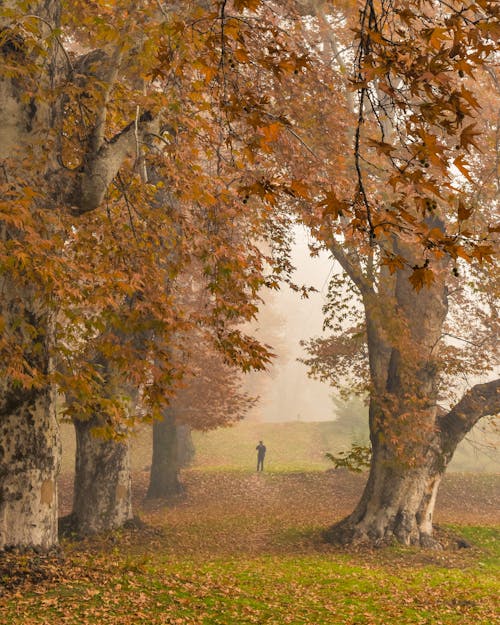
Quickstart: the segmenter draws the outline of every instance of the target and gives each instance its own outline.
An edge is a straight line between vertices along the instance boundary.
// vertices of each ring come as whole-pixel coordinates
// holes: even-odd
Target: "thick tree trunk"
[[[440,263],[433,266],[435,280],[417,292],[409,281],[409,271],[397,272],[394,290],[376,291],[366,286],[353,269],[349,273],[363,295],[367,325],[367,341],[370,360],[371,386],[370,411],[370,436],[373,452],[369,476],[364,492],[354,512],[345,519],[328,529],[325,536],[328,541],[346,544],[360,542],[375,544],[396,541],[407,545],[438,546],[438,542],[432,537],[434,507],[440,481],[459,442],[482,416],[496,414],[500,409],[500,381],[477,385],[446,415],[438,415],[437,404],[439,373],[438,351],[447,310],[446,276],[448,260],[445,256]],[[395,245],[395,251],[411,261],[411,265],[425,266],[423,259],[414,256],[412,248],[400,242]],[[435,220],[429,227],[439,227],[439,222]]]
[[[370,292],[370,299],[377,298],[375,306],[365,294],[365,306],[372,387],[370,406],[370,435],[372,446],[372,459],[369,478],[360,502],[352,514],[327,532],[328,539],[345,543],[355,541],[375,543],[395,540],[402,543],[429,546],[435,543],[432,538],[432,517],[438,487],[451,455],[444,453],[442,442],[437,430],[437,403],[438,381],[437,350],[448,308],[445,279],[448,261],[445,257],[441,262],[434,265],[435,281],[417,292],[409,280],[410,270],[402,270],[397,273],[393,298],[386,301]],[[395,251],[416,265],[423,266],[424,260],[416,255],[413,246],[395,241]],[[385,316],[386,333],[378,329]],[[434,219],[430,227],[439,227],[440,222]],[[383,336],[393,336],[389,343]]]
[[[3,331],[0,342],[0,424],[2,434],[0,457],[0,545],[37,546],[48,548],[57,541],[55,480],[59,451],[52,390],[39,381],[47,374],[52,347],[46,343],[46,315],[38,310],[51,296],[51,277],[37,274],[47,251],[42,244],[39,250],[30,246],[37,237],[51,239],[57,212],[72,208],[78,214],[96,209],[102,201],[109,185],[126,158],[133,157],[147,132],[157,132],[158,122],[147,112],[125,126],[110,140],[105,138],[106,104],[119,71],[119,61],[102,50],[71,59],[64,51],[60,31],[62,0],[43,0],[24,3],[13,0],[0,0],[0,195],[10,204],[0,225],[0,248],[3,259],[13,251],[17,253],[5,266],[0,276],[0,326]],[[81,530],[90,531],[122,524],[130,515],[130,492],[126,446],[92,439],[82,424],[78,492],[85,491],[83,498],[77,496],[75,511]],[[88,82],[90,94],[100,85],[104,94],[100,108],[86,126],[86,135],[82,142],[81,167],[76,171],[63,167],[63,120],[68,85],[73,80],[79,89]],[[93,497],[87,489],[94,478],[98,493]],[[4,277],[12,259],[12,276]],[[42,211],[51,216],[45,223]],[[38,386],[29,389],[32,378]],[[24,394],[21,389],[24,383],[28,389]]]
[[[56,29],[59,22],[60,0],[29,3],[29,8],[7,0],[0,2],[0,180],[2,199],[12,204],[4,211],[5,219],[0,222],[0,250],[3,258],[0,284],[0,548],[8,547],[49,549],[57,544],[57,501],[56,478],[59,467],[60,449],[55,407],[55,393],[46,376],[50,374],[52,343],[50,318],[45,298],[33,267],[15,258],[15,252],[22,248],[26,234],[22,225],[26,219],[22,212],[26,207],[24,190],[41,195],[45,192],[44,178],[56,156],[50,148],[51,131],[57,117],[47,95],[56,81],[58,50],[48,42],[52,26]],[[23,10],[33,16],[28,27],[22,22]],[[38,48],[31,43],[37,32],[44,43]],[[43,57],[43,63],[37,64],[36,53]],[[11,262],[4,262],[12,251]],[[46,95],[39,96],[37,88]]]
[[[429,547],[438,545],[432,536],[434,506],[439,485],[446,466],[444,453],[436,446],[432,445],[425,450],[421,450],[424,455],[418,466],[403,465],[394,455],[390,448],[380,445],[374,451],[368,480],[361,499],[353,513],[344,520],[330,528],[326,533],[326,538],[332,542],[381,544],[396,541],[404,544]]]
[[[52,366],[51,357],[53,338],[51,315],[38,293],[4,271],[0,278],[0,321],[3,325],[0,340],[1,371],[0,376],[0,548],[11,547],[49,549],[57,544],[57,498],[56,479],[60,462],[60,450],[59,431],[56,416],[56,393],[49,381]]]
[[[373,437],[373,454],[369,477],[362,498],[351,515],[325,532],[327,540],[345,544],[359,542],[376,544],[395,540],[404,544],[425,546],[440,546],[432,536],[434,506],[441,479],[458,445],[481,417],[500,413],[500,378],[487,383],[476,385],[447,413],[438,417],[435,432],[426,445],[415,451],[420,454],[419,462],[409,466],[395,456],[393,448],[379,442],[378,437]]]
[[[88,420],[74,420],[76,435],[76,455],[73,509],[71,517],[72,529],[81,535],[85,535],[119,528],[132,518],[130,460],[129,445],[128,441],[121,442],[100,437],[92,431],[102,425],[98,417]]]
[[[57,545],[57,496],[56,479],[59,468],[60,456],[59,431],[55,411],[55,399],[53,390],[47,386],[41,389],[25,390],[21,388],[13,389],[8,394],[4,391],[0,407],[0,549],[13,547],[20,548],[34,548],[47,550]]]
[[[175,497],[184,491],[179,479],[180,462],[177,429],[175,418],[168,408],[164,412],[162,420],[155,421],[153,425],[153,450],[149,489],[148,488],[147,498],[161,498],[170,499]]]

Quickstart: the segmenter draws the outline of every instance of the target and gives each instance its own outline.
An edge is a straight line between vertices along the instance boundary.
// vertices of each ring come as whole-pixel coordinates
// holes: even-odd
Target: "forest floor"
[[[143,522],[133,527],[81,541],[63,539],[61,553],[46,555],[7,553],[0,557],[0,624],[5,625],[66,624],[75,625],[249,625],[253,623],[264,625],[493,625],[499,614],[500,533],[500,475],[451,474],[445,477],[436,507],[436,519],[439,535],[450,547],[442,551],[395,547],[347,550],[324,544],[320,531],[352,510],[360,495],[365,477],[343,471],[266,473],[190,470],[183,472],[186,495],[171,503],[144,501],[148,475],[144,471],[134,475],[135,509]],[[71,505],[71,475],[61,476],[61,514],[68,513]],[[473,545],[459,550],[451,537],[457,534]]]

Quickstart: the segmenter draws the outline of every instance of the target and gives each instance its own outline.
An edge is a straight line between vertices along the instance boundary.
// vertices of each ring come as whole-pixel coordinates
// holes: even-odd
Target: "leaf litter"
[[[146,471],[134,476],[134,500],[142,522],[122,530],[80,540],[63,539],[61,550],[48,554],[6,552],[0,557],[0,621],[8,625],[26,625],[56,622],[82,624],[201,624],[252,623],[310,625],[416,623],[492,624],[497,608],[491,568],[492,547],[497,533],[499,479],[491,476],[447,475],[438,501],[436,515],[440,537],[451,537],[466,524],[483,526],[482,531],[491,533],[474,547],[474,535],[467,537],[473,548],[436,551],[398,547],[382,549],[341,549],[322,543],[321,530],[351,511],[362,491],[366,476],[340,471],[262,474],[189,470],[182,475],[188,495],[169,503],[160,500],[144,501],[148,478]],[[62,514],[71,500],[71,476],[62,476]]]

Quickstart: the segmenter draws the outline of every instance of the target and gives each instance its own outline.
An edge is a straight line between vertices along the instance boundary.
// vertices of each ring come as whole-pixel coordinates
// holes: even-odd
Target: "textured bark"
[[[328,540],[345,544],[352,543],[369,543],[373,544],[388,543],[396,541],[404,544],[431,547],[438,545],[432,536],[434,506],[439,485],[446,466],[442,461],[443,455],[438,448],[428,448],[426,457],[417,467],[406,467],[396,460],[392,451],[379,444],[373,451],[373,455],[370,473],[364,492],[354,512],[348,517],[328,530],[325,535]]]
[[[484,384],[479,384],[470,389],[455,407],[437,419],[437,428],[426,444],[420,447],[421,458],[418,466],[410,467],[397,460],[392,450],[374,438],[373,456],[369,477],[362,498],[351,515],[325,532],[327,540],[346,544],[358,542],[375,543],[397,541],[402,543],[427,547],[439,547],[439,543],[433,538],[433,515],[437,492],[443,475],[459,443],[479,419],[488,415],[497,415],[500,411],[500,379]]]
[[[437,405],[438,371],[436,350],[440,340],[447,311],[445,276],[446,260],[437,268],[435,283],[416,293],[408,279],[408,272],[400,271],[397,276],[393,301],[374,303],[375,293],[364,293],[372,387],[369,418],[372,458],[369,476],[363,495],[353,513],[324,533],[327,540],[346,544],[360,542],[376,544],[395,541],[406,544],[428,547],[440,546],[433,537],[433,513],[439,484],[459,442],[482,416],[499,413],[500,407],[500,380],[476,386],[446,415],[438,416]],[[401,343],[388,350],[380,320],[380,310],[385,305],[387,319],[391,319]],[[411,249],[397,250],[407,258],[411,258]]]
[[[437,399],[439,369],[438,350],[448,309],[446,283],[448,258],[444,257],[440,264],[434,263],[435,281],[417,292],[410,283],[408,270],[398,271],[393,286],[387,280],[383,289],[380,283],[376,291],[359,278],[360,267],[348,267],[352,260],[344,254],[340,257],[361,292],[365,308],[372,389],[369,415],[372,458],[369,476],[364,492],[353,513],[325,533],[328,541],[345,543],[358,542],[375,543],[397,541],[407,545],[438,546],[432,535],[434,507],[439,484],[459,442],[482,416],[500,411],[499,381],[476,386],[446,415],[438,416]],[[408,259],[411,265],[423,266],[423,258],[416,256],[410,245],[394,241],[394,252]],[[434,219],[429,227],[440,227],[440,222]],[[389,336],[398,337],[389,341]]]
[[[4,335],[16,344],[18,352],[6,365],[0,377],[0,549],[8,547],[49,549],[57,544],[57,489],[56,482],[60,461],[59,429],[56,418],[56,393],[45,377],[51,372],[52,330],[51,315],[35,290],[17,282],[10,274],[4,272],[0,277],[0,318],[4,324]],[[29,372],[37,375],[41,381],[38,385],[24,385],[22,375]]]
[[[150,133],[157,133],[159,124],[157,120],[153,119],[149,113],[144,113],[138,121],[137,125],[133,121],[110,141],[104,141],[88,154],[82,167],[71,176],[73,189],[69,194],[68,200],[74,213],[81,214],[95,210],[102,202],[111,183],[117,174],[124,160],[136,154],[138,141],[142,144],[146,135]]]
[[[12,352],[12,361],[2,352],[0,383],[0,547],[49,549],[57,544],[57,496],[56,479],[59,468],[60,447],[55,408],[55,392],[49,383],[42,380],[51,370],[52,334],[50,313],[37,283],[24,271],[14,265],[13,270],[3,265],[0,277],[0,317],[3,335]],[[50,149],[53,129],[58,117],[53,103],[46,98],[36,97],[37,89],[48,94],[57,79],[59,50],[46,42],[39,51],[44,61],[37,66],[36,50],[26,44],[24,30],[17,27],[16,13],[22,10],[19,2],[1,2],[0,6],[0,183],[6,185],[8,194],[23,196],[23,188],[36,189],[42,196],[46,189],[45,178],[55,163],[57,153]],[[60,0],[46,0],[32,3],[26,10],[38,18],[31,18],[42,39],[47,38],[52,28],[57,28],[60,16]],[[20,241],[23,235],[10,223],[0,222],[1,242]],[[27,75],[27,67],[36,68],[36,77]],[[22,67],[26,72],[16,76],[16,67]],[[30,376],[38,380],[35,386],[30,385]]]
[[[149,498],[163,498],[168,499],[173,498],[184,491],[179,479],[180,461],[179,446],[177,432],[177,427],[174,416],[167,407],[164,412],[162,420],[155,421],[153,425],[153,452],[149,486],[147,496]]]
[[[130,460],[129,445],[128,441],[121,442],[105,439],[94,434],[93,430],[103,424],[98,417],[85,421],[75,419],[76,446],[75,475],[73,509],[71,517],[72,529],[82,536],[119,528],[132,518]]]
[[[57,492],[56,479],[59,468],[60,456],[59,431],[55,413],[55,397],[51,388],[46,387],[39,390],[11,390],[9,394],[4,390],[0,413],[0,550],[11,547],[47,550],[57,545]]]

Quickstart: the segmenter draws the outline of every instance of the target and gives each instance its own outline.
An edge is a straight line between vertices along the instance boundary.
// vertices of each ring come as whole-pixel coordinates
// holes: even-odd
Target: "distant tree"
[[[180,451],[181,436],[185,436],[185,429],[205,431],[221,427],[227,427],[242,419],[256,401],[242,390],[241,373],[234,367],[224,362],[224,357],[199,336],[198,342],[191,336],[186,338],[191,342],[190,359],[190,371],[183,381],[182,387],[178,389],[163,412],[162,418],[153,422],[153,452],[149,486],[147,496],[151,498],[172,498],[184,491],[178,475],[183,461]]]

